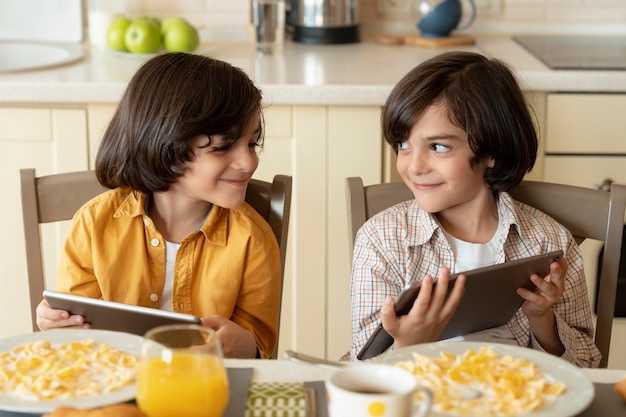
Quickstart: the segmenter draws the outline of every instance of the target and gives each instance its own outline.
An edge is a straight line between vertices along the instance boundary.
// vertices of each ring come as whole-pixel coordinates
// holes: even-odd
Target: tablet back
[[[504,325],[509,321],[521,306],[523,299],[516,293],[516,289],[522,287],[533,291],[535,287],[530,278],[533,273],[543,277],[549,273],[549,266],[552,261],[562,256],[564,252],[556,251],[454,274],[450,278],[448,289],[449,294],[458,275],[466,275],[465,291],[459,306],[438,340],[464,335]],[[363,360],[372,358],[380,354],[393,344],[393,338],[379,325],[358,354],[356,358]],[[400,316],[408,314],[419,292],[421,281],[404,289],[395,302],[396,315]]]
[[[73,314],[82,315],[87,323],[91,323],[91,328],[96,329],[110,330],[131,333],[143,336],[148,330],[161,325],[170,324],[202,324],[201,320],[196,316],[139,306],[63,293],[49,290],[45,290],[42,294],[52,308],[65,310]]]
[[[464,294],[460,304],[452,318],[438,340],[450,338],[504,325],[509,321],[521,306],[523,299],[516,293],[516,289],[522,287],[533,291],[535,287],[529,278],[533,273],[543,277],[549,274],[549,266],[552,261],[562,255],[562,251],[556,251],[528,258],[520,259],[452,275],[454,278],[462,274],[467,277]]]

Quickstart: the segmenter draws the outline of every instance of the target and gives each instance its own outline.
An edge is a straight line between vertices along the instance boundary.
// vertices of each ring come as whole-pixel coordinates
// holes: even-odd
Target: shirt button
[[[158,301],[159,297],[156,293],[152,293],[151,295],[150,293],[150,300],[154,302]]]
[[[148,226],[150,224],[150,220],[146,217],[145,219],[144,217],[143,223],[144,221],[144,225]]]
[[[157,238],[153,238],[151,241],[152,246],[156,247],[157,246],[158,246],[160,242],[159,241]]]

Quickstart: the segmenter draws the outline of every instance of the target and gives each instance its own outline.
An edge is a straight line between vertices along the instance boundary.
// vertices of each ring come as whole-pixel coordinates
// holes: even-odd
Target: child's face
[[[172,186],[170,190],[184,194],[186,198],[209,202],[224,208],[237,208],[244,202],[248,183],[258,165],[257,145],[260,127],[259,120],[255,115],[249,122],[242,137],[238,138],[235,142],[225,142],[224,136],[212,136],[210,141],[207,136],[198,136],[192,142],[194,157],[187,164],[188,169],[183,176],[179,178],[177,183]]]
[[[437,213],[454,208],[471,208],[478,200],[492,195],[483,178],[484,171],[487,166],[493,166],[493,160],[485,161],[473,167],[469,164],[473,153],[469,146],[467,133],[449,121],[444,104],[430,106],[415,123],[406,142],[398,145],[397,169],[406,184],[412,191],[420,207],[428,212]]]

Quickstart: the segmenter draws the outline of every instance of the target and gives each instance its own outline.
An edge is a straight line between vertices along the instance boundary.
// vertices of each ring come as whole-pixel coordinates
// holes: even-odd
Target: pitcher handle
[[[462,26],[455,29],[460,31],[468,29],[472,24],[473,24],[476,17],[477,9],[476,11],[476,6],[474,0],[468,0],[470,4],[471,8],[471,14],[469,20]]]
[[[417,410],[412,415],[412,417],[426,417],[431,409],[433,400],[433,395],[431,390],[427,387],[418,387],[414,394],[421,392],[423,393],[421,400],[419,402],[419,406]]]

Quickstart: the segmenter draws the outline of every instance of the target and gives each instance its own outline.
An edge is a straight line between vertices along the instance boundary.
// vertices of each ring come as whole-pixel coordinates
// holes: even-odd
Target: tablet
[[[149,330],[160,325],[173,324],[202,324],[201,319],[195,316],[157,309],[104,300],[47,290],[44,290],[43,295],[52,308],[65,310],[76,315],[82,315],[87,323],[91,323],[91,328],[96,329],[110,330],[131,333],[143,336]]]
[[[451,275],[448,288],[448,294],[453,286],[456,278],[460,275],[466,275],[465,291],[460,304],[438,340],[446,339],[504,325],[509,321],[521,306],[523,299],[516,293],[516,289],[522,287],[533,291],[535,287],[530,278],[533,273],[543,277],[549,274],[549,264],[563,255],[562,250],[547,253],[463,272]],[[357,355],[358,359],[363,360],[373,358],[388,349],[393,343],[393,339],[383,328],[380,324]],[[395,301],[396,314],[399,316],[408,314],[419,292],[421,281],[404,288]]]

